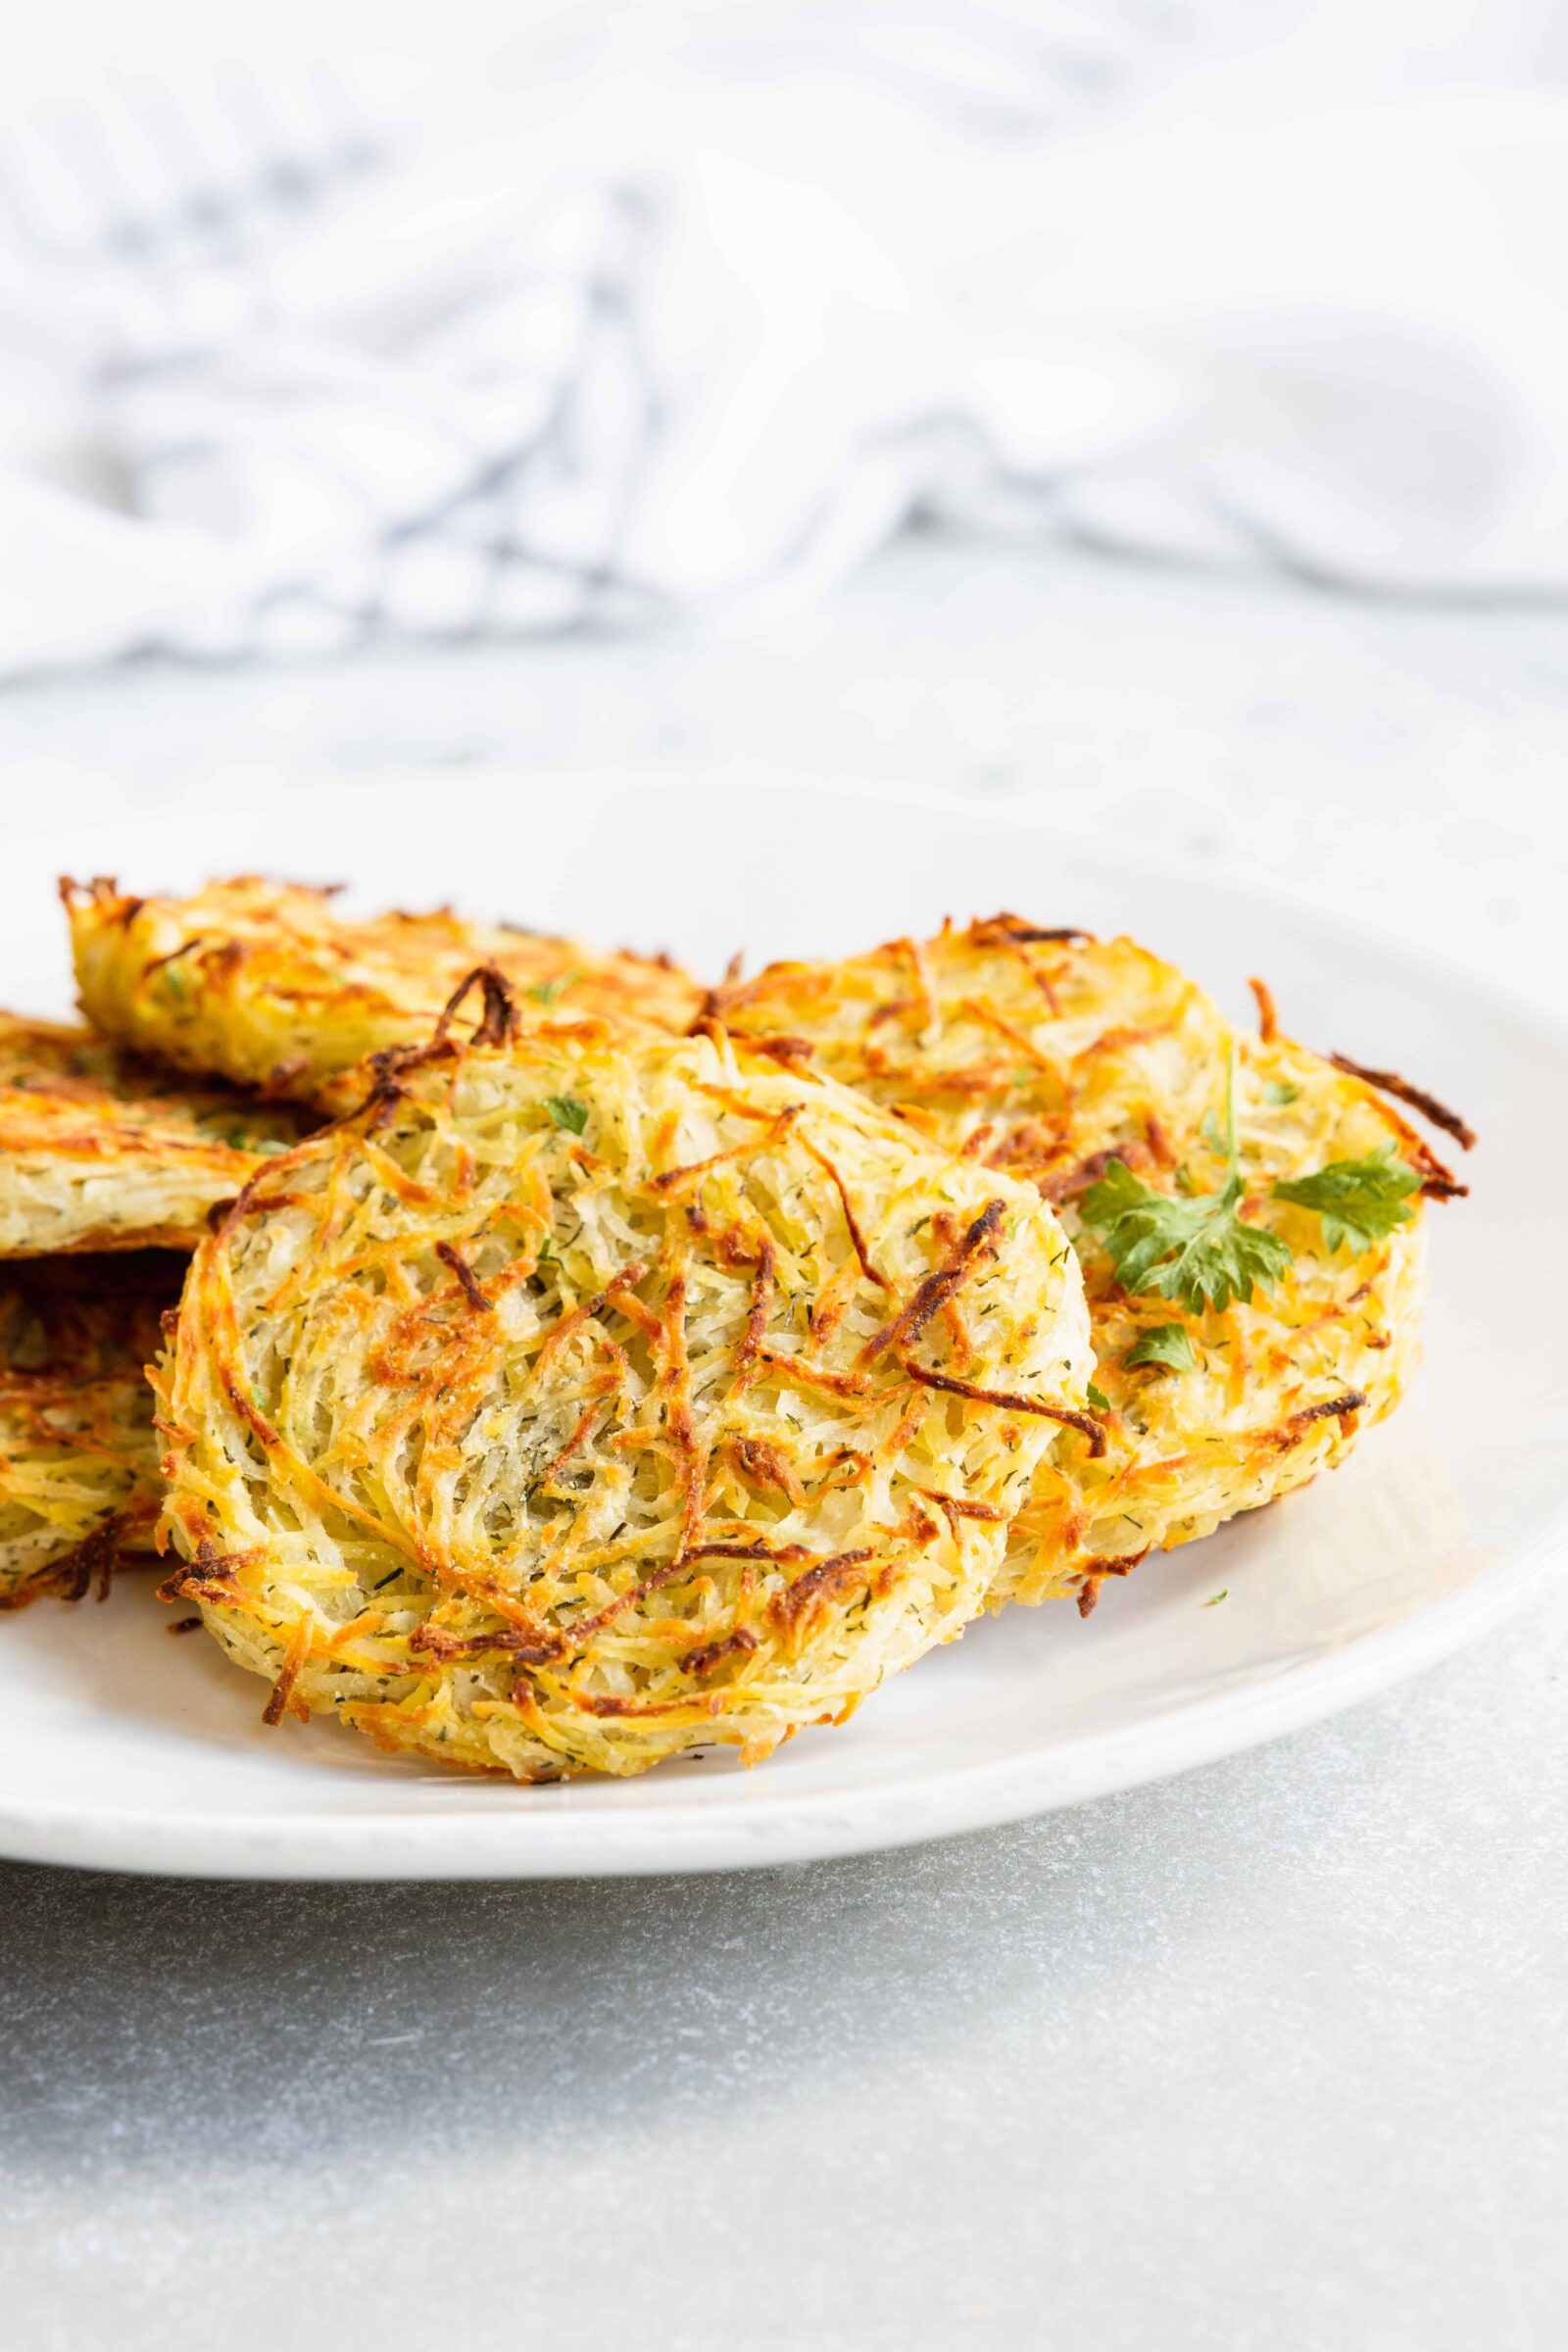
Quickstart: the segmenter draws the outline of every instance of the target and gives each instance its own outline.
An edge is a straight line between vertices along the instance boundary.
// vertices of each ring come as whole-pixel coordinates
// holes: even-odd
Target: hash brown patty
[[[235,1196],[263,1157],[296,1143],[309,1121],[286,1106],[262,1103],[219,1082],[196,1088],[177,1072],[110,1046],[85,1027],[27,1020],[0,1013],[0,1257],[196,1245],[213,1204]]]
[[[1416,1365],[1424,1256],[1418,1193],[1407,1220],[1366,1249],[1329,1248],[1317,1213],[1271,1198],[1274,1186],[1390,1147],[1432,1196],[1459,1189],[1417,1135],[1364,1079],[1275,1035],[1265,993],[1265,1038],[1239,1038],[1207,996],[1178,970],[1124,938],[1103,942],[1006,915],[832,963],[780,963],[710,1000],[712,1015],[791,1067],[823,1069],[978,1164],[1025,1178],[1060,1210],[1082,1261],[1094,1335],[1098,1406],[1108,1440],[1103,1455],[1054,1449],[1013,1531],[996,1599],[1034,1599],[1074,1592],[1087,1612],[1104,1576],[1123,1574],[1152,1548],[1178,1545],[1298,1486],[1345,1456],[1358,1431],[1396,1405]],[[1123,1289],[1102,1238],[1083,1221],[1086,1197],[1115,1157],[1158,1196],[1212,1195],[1226,1179],[1225,1102],[1232,1050],[1245,1220],[1279,1235],[1292,1256],[1275,1287],[1195,1312],[1154,1291]],[[1160,1344],[1193,1360],[1189,1368],[1126,1359],[1155,1329],[1186,1335]]]
[[[0,1608],[15,1609],[48,1592],[76,1600],[95,1583],[101,1592],[121,1555],[150,1551],[162,1496],[151,1393],[144,1368],[160,1347],[160,1313],[177,1300],[185,1262],[171,1253],[147,1250],[133,1255],[35,1260],[0,1271]]]
[[[211,884],[187,899],[130,897],[108,880],[63,884],[82,1008],[106,1037],[158,1054],[181,1067],[318,1103],[335,1114],[352,1104],[332,1082],[372,1054],[421,1039],[474,967],[488,962],[510,982],[518,1018],[537,1026],[595,1019],[626,1034],[683,1034],[701,1004],[697,985],[665,960],[599,952],[574,942],[506,926],[468,922],[447,911],[354,918],[336,911],[330,892],[244,876]]]
[[[400,1057],[372,1103],[264,1170],[196,1255],[160,1385],[171,1494],[164,1526],[182,1557],[166,1590],[192,1598],[229,1656],[273,1682],[268,1712],[332,1713],[387,1746],[532,1781],[591,1768],[624,1775],[715,1740],[758,1760],[804,1724],[845,1718],[884,1678],[958,1633],[983,1604],[1041,1455],[1102,1442],[1082,1406],[1091,1358],[1080,1278],[1060,1224],[1033,1189],[922,1143],[860,1097],[705,1038],[638,1047],[515,1035],[495,984],[483,1032]]]

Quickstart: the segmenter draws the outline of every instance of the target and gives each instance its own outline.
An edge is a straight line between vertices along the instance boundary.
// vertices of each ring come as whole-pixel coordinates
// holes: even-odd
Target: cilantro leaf
[[[1206,1609],[1218,1605],[1228,1598],[1228,1588],[1222,1590],[1200,1605]]]
[[[1234,1110],[1235,1053],[1233,1049],[1226,1086],[1226,1182],[1218,1193],[1177,1198],[1157,1193],[1138,1180],[1120,1159],[1111,1159],[1102,1178],[1086,1192],[1079,1208],[1084,1225],[1099,1234],[1113,1263],[1118,1282],[1128,1291],[1148,1291],[1179,1301],[1191,1312],[1200,1312],[1205,1303],[1218,1311],[1278,1280],[1290,1263],[1291,1251],[1281,1237],[1244,1222],[1235,1212],[1245,1191],[1238,1164]]]
[[[1293,1103],[1299,1099],[1300,1089],[1288,1083],[1276,1080],[1268,1080],[1263,1084],[1262,1092],[1264,1100],[1273,1106],[1283,1106]]]
[[[1087,1390],[1087,1398],[1091,1408],[1097,1411],[1108,1411],[1112,1409],[1109,1398],[1094,1385],[1090,1384]]]
[[[1162,1365],[1181,1373],[1197,1369],[1197,1357],[1189,1335],[1184,1326],[1173,1322],[1152,1327],[1146,1331],[1122,1358],[1123,1367],[1130,1368],[1143,1364]]]
[[[530,986],[526,991],[528,997],[545,1008],[549,1008],[571,984],[578,975],[569,973]]]
[[[588,1105],[578,1099],[570,1096],[553,1096],[545,1099],[545,1106],[555,1126],[578,1136],[584,1133],[588,1118]]]
[[[1356,1250],[1365,1250],[1412,1218],[1407,1197],[1419,1190],[1420,1178],[1397,1156],[1392,1141],[1381,1150],[1359,1158],[1335,1161],[1306,1177],[1277,1183],[1273,1189],[1276,1198],[1319,1213],[1325,1246],[1333,1252],[1348,1241]]]

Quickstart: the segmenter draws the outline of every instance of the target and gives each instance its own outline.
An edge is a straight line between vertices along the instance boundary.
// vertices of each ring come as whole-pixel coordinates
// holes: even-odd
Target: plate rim
[[[1123,1727],[1086,1731],[1037,1756],[933,1767],[893,1782],[757,1802],[740,1781],[733,1795],[689,1811],[548,1814],[549,1789],[536,1814],[231,1813],[207,1817],[29,1801],[0,1790],[0,1858],[47,1864],[185,1878],[350,1883],[645,1876],[784,1866],[902,1847],[1027,1819],[1190,1772],[1298,1731],[1418,1675],[1502,1624],[1544,1590],[1568,1547],[1568,1487],[1555,1508],[1527,1541],[1457,1591],[1437,1595],[1402,1618],[1240,1688],[1208,1692]],[[1305,918],[1318,932],[1465,990],[1504,1020],[1568,1057],[1568,1021],[1497,978],[1426,947],[1381,937],[1367,924],[1229,861],[1186,859],[1173,870],[1225,896],[1245,888],[1250,901]],[[1046,818],[974,804],[973,798],[927,788],[906,794],[881,780],[833,781],[773,771],[749,774],[744,788],[941,811],[996,837],[1054,838],[1073,865],[1169,882],[1174,864],[1055,828]],[[710,771],[651,775],[630,769],[579,772],[573,780],[647,796],[675,795],[710,780]],[[24,850],[41,859],[62,834],[27,837]],[[135,812],[155,832],[172,811]]]
[[[788,1800],[769,1812],[753,1811],[743,1793],[689,1814],[525,1816],[229,1814],[192,1821],[190,1817],[0,1803],[0,1858],[67,1867],[216,1881],[372,1883],[641,1877],[783,1867],[901,1848],[1031,1819],[1186,1774],[1290,1736],[1424,1673],[1511,1618],[1558,1569],[1568,1526],[1568,1506],[1509,1562],[1397,1622],[1254,1685],[1196,1699],[1116,1732],[1088,1732],[1037,1758],[945,1767],[892,1785]]]

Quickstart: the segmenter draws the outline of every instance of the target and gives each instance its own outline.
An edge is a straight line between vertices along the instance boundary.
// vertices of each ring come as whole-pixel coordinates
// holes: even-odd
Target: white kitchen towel
[[[642,621],[695,607],[755,612],[819,591],[909,519],[1087,539],[1139,554],[1265,564],[1363,590],[1568,593],[1568,93],[1501,81],[1386,90],[1282,72],[1268,44],[1158,77],[1132,36],[1107,46],[1111,10],[1075,50],[1054,21],[1027,37],[1015,17],[848,10],[798,42],[644,47],[443,105],[423,120],[379,110],[327,74],[218,75],[104,93],[12,135],[0,171],[0,670],[11,674],[159,650],[208,660],[336,651],[381,631],[448,638]],[[1118,104],[1067,104],[1076,87],[1117,86]]]

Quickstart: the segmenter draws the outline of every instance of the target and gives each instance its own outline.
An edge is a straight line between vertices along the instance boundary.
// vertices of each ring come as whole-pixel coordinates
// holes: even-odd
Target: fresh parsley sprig
[[[1121,1359],[1125,1369],[1142,1365],[1160,1365],[1175,1371],[1186,1372],[1196,1369],[1197,1358],[1189,1333],[1182,1324],[1170,1323],[1152,1327],[1146,1331]]]
[[[1332,1252],[1348,1242],[1357,1250],[1364,1250],[1413,1218],[1407,1198],[1419,1190],[1421,1179],[1397,1156],[1394,1142],[1360,1158],[1336,1161],[1305,1177],[1275,1183],[1272,1197],[1319,1213],[1325,1246]]]
[[[552,1121],[557,1128],[581,1137],[585,1131],[588,1119],[588,1105],[579,1099],[569,1096],[553,1096],[545,1098],[545,1107]]]
[[[1235,1123],[1235,1050],[1227,1071],[1225,1152],[1228,1175],[1219,1193],[1173,1198],[1143,1185],[1120,1159],[1111,1159],[1102,1177],[1084,1194],[1080,1211],[1084,1223],[1102,1239],[1124,1290],[1152,1292],[1180,1301],[1191,1313],[1200,1312],[1205,1304],[1219,1310],[1277,1281],[1291,1262],[1291,1250],[1279,1236],[1244,1222],[1236,1212],[1243,1196]]]

